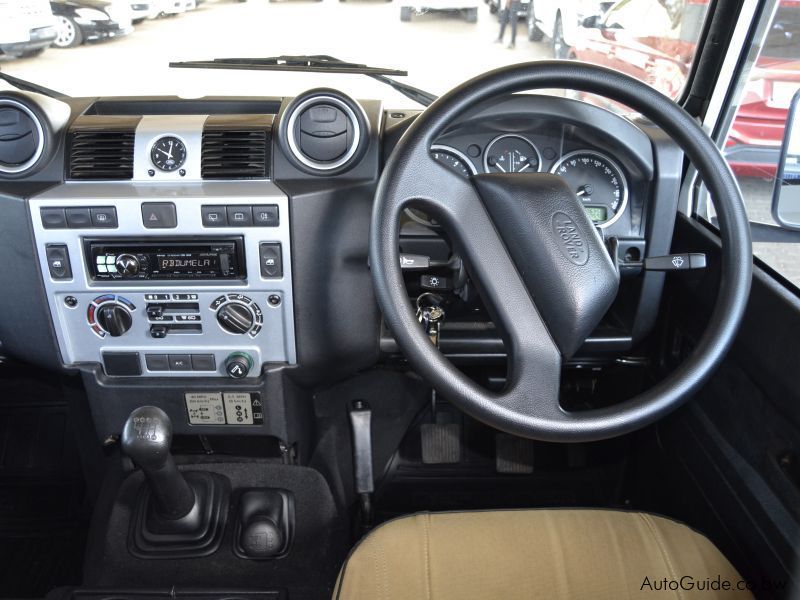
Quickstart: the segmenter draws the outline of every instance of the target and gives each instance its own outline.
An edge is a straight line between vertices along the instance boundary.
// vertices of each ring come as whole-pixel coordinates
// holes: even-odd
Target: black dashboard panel
[[[140,331],[98,341],[86,327],[84,306],[72,312],[67,294],[101,309],[103,294],[116,293],[85,277],[81,240],[135,235],[165,241],[174,236],[197,238],[242,235],[249,275],[226,292],[224,302],[242,303],[259,318],[278,306],[286,321],[272,321],[271,332],[260,334],[255,324],[244,339],[259,360],[242,384],[231,381],[225,389],[266,390],[288,385],[315,386],[340,379],[399,354],[389,332],[383,329],[367,262],[372,204],[382,168],[398,140],[420,111],[386,111],[379,101],[354,101],[342,96],[342,101],[363,116],[364,146],[350,163],[332,170],[301,168],[279,132],[295,101],[277,98],[84,98],[65,101],[67,118],[54,129],[46,161],[28,176],[14,181],[0,177],[0,221],[5,244],[0,245],[0,280],[16,284],[0,297],[0,337],[5,352],[46,368],[81,370],[90,392],[119,399],[128,410],[143,389],[149,400],[166,407],[177,421],[184,410],[180,381],[190,381],[192,391],[217,390],[226,375],[223,364],[230,340],[206,305],[217,295],[211,282],[166,282],[157,284],[196,298],[202,325],[201,343],[216,349],[216,372],[168,373],[151,369],[144,356],[156,344]],[[659,130],[578,101],[538,95],[516,95],[489,102],[463,115],[435,142],[471,163],[466,175],[488,168],[494,140],[507,138],[535,146],[536,168],[549,172],[560,159],[579,150],[603,154],[616,168],[609,177],[624,180],[627,200],[615,221],[600,229],[604,237],[618,242],[623,281],[617,301],[577,357],[585,361],[630,350],[652,330],[661,294],[664,274],[639,272],[625,263],[668,252],[675,217],[683,158],[678,148]],[[67,133],[90,122],[97,125],[121,120],[131,124],[133,175],[124,181],[69,181]],[[264,178],[206,180],[199,168],[203,134],[210,128],[225,133],[267,127]],[[469,364],[504,360],[503,344],[472,289],[459,301],[466,311],[450,313],[441,338],[442,349],[454,359]],[[434,264],[427,276],[450,277],[452,264],[460,264],[443,231],[409,218],[401,230],[401,252],[430,256]],[[120,229],[48,229],[41,220],[40,207],[77,207],[81,210],[115,207]],[[161,173],[147,163],[153,141],[177,132],[190,148],[185,174]],[[44,248],[56,242],[68,245],[76,282],[87,285],[76,294],[48,274]],[[134,378],[104,373],[102,360],[84,350],[95,343],[118,352],[139,352]],[[282,242],[286,273],[278,286],[258,267],[258,248]],[[146,287],[156,283],[144,281],[127,286],[123,300],[134,298],[136,323],[155,325],[148,294],[165,292]],[[174,229],[142,229],[145,205],[176,204],[179,223]],[[280,228],[249,222],[260,203],[280,210]],[[122,412],[100,412],[103,433],[112,434],[120,421]],[[242,433],[294,436],[276,423],[257,429],[242,429]],[[422,292],[419,272],[408,276],[409,302]],[[242,228],[230,220],[222,230],[209,218],[236,218],[244,210]],[[531,160],[522,149],[510,159],[516,169],[535,170],[515,160]],[[268,307],[272,288],[287,302]],[[183,347],[191,348],[189,338],[174,338]],[[215,425],[206,431],[222,433],[227,425]],[[177,430],[190,432],[192,424],[182,423]],[[253,290],[242,302],[234,296]],[[224,136],[213,150],[225,149]],[[170,381],[161,390],[157,381]]]

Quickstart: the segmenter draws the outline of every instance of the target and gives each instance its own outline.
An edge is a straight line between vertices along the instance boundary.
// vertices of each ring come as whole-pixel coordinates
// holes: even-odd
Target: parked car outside
[[[132,1],[130,4],[131,17],[133,24],[138,24],[147,19],[152,19],[158,17],[158,4],[155,0],[147,2],[137,1]]]
[[[186,11],[186,4],[185,0],[155,0],[158,8],[158,16],[173,16],[182,13]]]
[[[51,45],[56,36],[55,20],[47,0],[0,0],[0,54],[15,57],[25,57],[38,54]]]
[[[85,43],[124,36],[132,32],[133,28],[129,1],[111,0],[51,0],[50,4],[56,19],[57,36],[53,43],[55,47],[64,48],[74,47]]]
[[[478,0],[421,0],[420,4],[414,5],[407,5],[401,6],[400,19],[405,22],[411,21],[412,17],[428,14],[444,13],[463,17],[467,22],[472,23],[477,22],[478,14]]]
[[[578,0],[562,3],[549,0],[530,0],[526,16],[528,29],[528,36],[530,41],[541,41],[548,37],[552,45],[554,57],[560,59],[568,58],[574,45],[578,27],[585,19],[604,13],[614,2],[595,0]]]
[[[680,94],[690,69],[707,4],[704,0],[693,0],[677,11],[675,1],[661,0],[621,0],[613,5],[603,16],[587,18],[582,26],[576,30],[575,44],[570,56],[580,60],[604,65],[642,80],[674,99]],[[800,63],[794,58],[797,50],[790,50],[800,37],[800,2],[783,0],[780,4],[771,30],[746,87],[726,144],[725,153],[734,172],[741,176],[774,177],[791,98],[800,84]],[[589,101],[598,102],[594,97],[584,97]]]

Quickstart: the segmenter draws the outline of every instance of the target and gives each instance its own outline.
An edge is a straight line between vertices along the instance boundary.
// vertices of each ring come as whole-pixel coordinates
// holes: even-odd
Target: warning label
[[[197,425],[225,425],[226,421],[221,393],[185,393],[185,400],[190,424]]]
[[[264,419],[263,404],[259,393],[243,392],[215,392],[211,393],[185,393],[185,400],[189,421],[193,425],[263,425]]]

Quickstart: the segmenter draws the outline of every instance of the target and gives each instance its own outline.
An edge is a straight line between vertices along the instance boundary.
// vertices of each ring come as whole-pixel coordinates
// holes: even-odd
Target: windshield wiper
[[[64,94],[39,85],[7,74],[0,71],[0,80],[5,81],[20,90],[37,93],[57,99],[64,99],[69,97]]]
[[[364,64],[348,62],[326,55],[301,55],[299,56],[281,56],[262,58],[222,58],[204,61],[170,62],[169,67],[177,68],[224,69],[241,70],[258,70],[358,74],[368,76],[391,87],[405,96],[424,106],[429,106],[438,97],[423,90],[392,79],[387,76],[408,76],[407,71],[369,66]]]

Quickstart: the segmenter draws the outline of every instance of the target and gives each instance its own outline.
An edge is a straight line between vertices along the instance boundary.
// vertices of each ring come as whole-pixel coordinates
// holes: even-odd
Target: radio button
[[[122,254],[116,258],[115,265],[117,272],[127,277],[132,277],[137,275],[140,270],[140,263],[139,258],[131,254]]]
[[[211,206],[205,205],[201,207],[201,213],[202,225],[205,227],[224,227],[228,226],[226,206]]]
[[[96,208],[90,208],[90,213],[92,226],[96,228],[109,228],[113,229],[118,227],[118,222],[116,208],[114,207],[98,207]]]
[[[177,217],[175,203],[142,203],[141,208],[143,223],[144,227],[148,229],[168,229],[177,227]]]
[[[233,227],[248,227],[253,225],[253,221],[252,206],[227,206],[227,214],[228,226]]]

